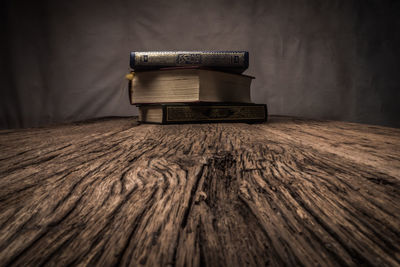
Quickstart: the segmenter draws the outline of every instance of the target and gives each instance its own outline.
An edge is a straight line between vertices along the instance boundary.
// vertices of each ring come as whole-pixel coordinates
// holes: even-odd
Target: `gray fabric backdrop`
[[[136,108],[129,104],[124,76],[128,72],[129,51],[134,50],[248,50],[250,54],[250,66],[246,74],[257,76],[252,85],[252,98],[254,102],[268,104],[270,113],[378,124],[400,127],[400,62],[400,20],[400,1],[302,0],[294,1],[234,1],[230,0],[202,1],[130,1],[126,0],[66,1],[34,1],[9,0],[1,2],[1,49],[0,78],[1,91],[0,128],[29,127],[106,116],[127,116],[137,114]]]

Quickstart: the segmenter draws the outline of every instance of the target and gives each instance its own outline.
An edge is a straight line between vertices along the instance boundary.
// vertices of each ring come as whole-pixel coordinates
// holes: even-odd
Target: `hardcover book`
[[[246,51],[150,51],[148,52],[131,52],[130,57],[130,67],[136,71],[162,68],[169,67],[182,67],[193,66],[216,69],[228,72],[241,73],[249,67],[249,53]]]
[[[182,69],[170,69],[140,72],[135,73],[131,82],[130,89],[130,96],[131,104],[167,103],[186,102],[242,102],[247,103],[251,102],[250,97],[250,87],[253,77],[245,75],[228,73],[217,71],[194,68],[186,68]]]
[[[197,104],[170,104],[148,105],[139,105],[139,122],[148,123],[168,124],[183,123],[194,123],[225,122],[259,123],[265,122],[267,119],[267,106],[263,104],[225,103],[201,103]]]

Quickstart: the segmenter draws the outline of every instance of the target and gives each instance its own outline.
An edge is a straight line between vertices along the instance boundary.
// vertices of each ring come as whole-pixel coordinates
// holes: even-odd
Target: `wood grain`
[[[112,266],[300,266],[400,266],[400,129],[340,122],[308,120],[284,117],[272,117],[268,124],[255,124],[138,125],[133,118],[113,118],[44,128],[0,131],[0,266],[67,266],[71,265]]]

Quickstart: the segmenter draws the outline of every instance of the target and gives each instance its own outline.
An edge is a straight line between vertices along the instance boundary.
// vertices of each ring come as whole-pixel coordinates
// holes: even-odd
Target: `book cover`
[[[193,103],[191,104],[171,104],[149,105],[139,105],[139,122],[145,122],[167,124],[192,123],[227,122],[257,123],[261,123],[267,121],[268,113],[266,104],[236,103]]]
[[[247,69],[249,65],[249,53],[246,51],[150,51],[146,52],[131,52],[130,57],[130,67],[136,71],[174,67],[188,67],[193,66],[217,69],[223,71],[238,73],[241,73]]]

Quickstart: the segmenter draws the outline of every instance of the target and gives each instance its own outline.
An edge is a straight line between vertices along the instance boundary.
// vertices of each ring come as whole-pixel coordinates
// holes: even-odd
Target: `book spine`
[[[242,105],[244,106],[236,105],[225,105],[207,106],[201,105],[197,106],[167,105],[163,105],[163,124],[186,123],[192,123],[199,122],[197,123],[216,122],[243,122],[247,123],[266,122],[268,116],[267,107],[264,103],[257,105]]]
[[[223,69],[230,69],[235,70],[238,72],[242,72],[248,68],[249,64],[249,53],[246,51],[200,51],[167,51],[163,52],[131,52],[130,57],[130,67],[135,70],[145,70],[172,67],[199,67]]]

